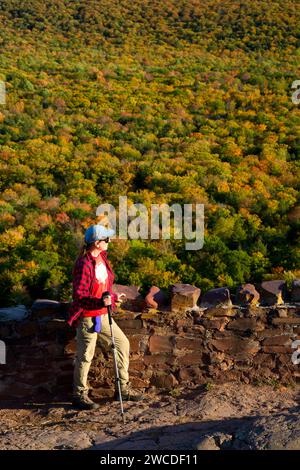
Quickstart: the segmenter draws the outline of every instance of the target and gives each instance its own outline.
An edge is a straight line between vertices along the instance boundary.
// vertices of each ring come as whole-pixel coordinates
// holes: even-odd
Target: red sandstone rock
[[[146,303],[147,307],[157,309],[165,307],[167,304],[167,297],[165,293],[160,288],[156,286],[152,286],[149,291],[145,298]]]
[[[36,322],[32,321],[26,321],[18,323],[15,326],[15,331],[20,337],[31,336],[32,336],[37,333],[39,329],[39,325]]]
[[[140,360],[131,360],[130,363],[130,371],[140,371],[138,372],[145,370],[146,367],[144,363]]]
[[[206,380],[203,379],[203,375],[201,369],[198,367],[187,367],[185,368],[181,368],[179,372],[179,378],[181,382],[186,383],[191,383],[195,381],[198,383],[202,383]]]
[[[149,344],[149,350],[151,353],[164,352],[173,352],[174,342],[173,336],[165,336],[153,335],[150,337]]]
[[[10,337],[13,333],[14,326],[14,322],[2,322],[4,323],[0,323],[0,338],[3,339]]]
[[[75,354],[76,350],[76,341],[75,339],[71,339],[66,345],[64,349],[65,354]]]
[[[266,281],[257,286],[258,291],[260,292],[261,300],[261,305],[267,306],[280,304],[284,304],[284,297],[286,294],[286,282],[283,280],[275,280],[271,281]]]
[[[205,293],[203,297],[201,299],[200,306],[209,308],[210,307],[214,307],[231,306],[232,304],[230,296],[230,292],[228,288],[224,287],[213,289],[212,289]]]
[[[146,303],[144,299],[140,293],[139,292],[140,287],[134,286],[126,286],[117,284],[113,284],[113,292],[118,295],[118,294],[125,293],[126,297],[122,303],[122,308],[127,309],[134,311],[141,311],[146,307]]]
[[[50,316],[54,317],[55,316],[60,316],[62,311],[65,307],[65,305],[63,305],[59,302],[53,300],[41,299],[37,299],[33,304],[31,308],[33,318],[47,317]]]
[[[148,335],[136,334],[129,336],[130,348],[131,353],[144,353],[147,351],[148,347],[148,342],[149,338]]]
[[[122,330],[130,329],[131,330],[141,330],[143,326],[143,323],[141,319],[127,319],[119,318],[117,314],[114,318],[115,321]]]
[[[300,302],[300,280],[298,279],[292,281],[291,294],[291,301],[294,302]]]
[[[195,351],[192,353],[186,354],[183,356],[178,356],[176,360],[176,362],[180,367],[185,366],[198,365],[202,365],[203,363],[203,353],[201,352]]]
[[[289,353],[290,355],[293,353],[293,349],[290,347],[286,346],[282,346],[278,345],[279,346],[273,345],[275,346],[264,346],[262,347],[262,351],[266,353]]]
[[[156,387],[159,388],[167,389],[171,389],[179,383],[173,374],[159,373],[161,374],[157,373],[151,379],[150,383]]]
[[[177,356],[176,356],[171,353],[159,353],[161,354],[146,355],[143,357],[143,361],[147,366],[151,366],[154,367],[159,366],[159,368],[164,367],[164,364],[168,366],[173,365],[174,365],[177,359]]]
[[[260,326],[255,318],[240,318],[234,320],[230,322],[229,323],[227,327],[230,330],[234,330],[245,331],[249,330],[252,331],[256,331]]]
[[[291,337],[287,335],[282,335],[280,336],[274,336],[264,339],[263,344],[265,346],[275,346],[279,345],[282,346],[286,346],[291,345],[292,341]]]
[[[224,331],[225,328],[229,321],[230,320],[226,317],[218,317],[220,318],[212,319],[204,318],[202,322],[201,323],[206,329],[210,329],[215,330]]]
[[[275,325],[300,325],[300,317],[288,317],[286,318],[274,318],[272,319],[272,323]]]
[[[236,296],[236,303],[242,305],[252,305],[256,306],[258,304],[260,296],[256,289],[254,285],[250,284],[244,284],[238,288]]]
[[[171,299],[171,311],[184,311],[191,308],[195,307],[199,298],[201,291],[200,289],[196,287],[189,284],[181,284],[177,283],[179,284],[174,284],[170,286]]]
[[[146,378],[147,377],[142,378],[138,377],[131,377],[131,381],[132,387],[142,389],[142,388],[146,388],[150,386],[150,379]]]
[[[233,337],[229,338],[215,339],[210,342],[216,349],[223,352],[234,353],[245,352],[255,354],[259,351],[260,347],[260,342],[249,339]]]
[[[243,310],[245,318],[246,317],[253,317],[266,319],[266,308],[264,307],[259,306],[247,305]]]
[[[180,319],[175,320],[175,326],[177,330],[177,332],[186,331],[187,328],[193,325],[193,320],[189,318],[190,319],[184,318]]]
[[[203,314],[203,318],[208,318],[210,319],[216,317],[231,317],[236,315],[237,311],[231,306],[226,306],[222,307],[212,307],[206,308]]]
[[[208,355],[209,359],[209,363],[212,364],[218,364],[223,362],[225,358],[225,354],[223,352],[219,352],[213,351]]]
[[[142,313],[141,318],[142,320],[151,321],[152,324],[159,325],[163,325],[164,323],[164,317],[161,312],[154,312],[149,311],[147,312]]]
[[[178,335],[175,339],[176,348],[179,349],[195,350],[199,350],[203,348],[203,341],[199,338],[200,339],[196,338],[180,337]]]

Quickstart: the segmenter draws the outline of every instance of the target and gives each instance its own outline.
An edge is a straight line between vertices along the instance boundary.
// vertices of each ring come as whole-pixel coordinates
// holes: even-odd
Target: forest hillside
[[[109,257],[114,268],[117,283],[139,285],[144,289],[153,284],[165,289],[174,282],[192,283],[204,290],[221,286],[236,288],[240,283],[283,278],[290,280],[300,275],[300,199],[300,107],[292,99],[294,81],[300,78],[300,10],[297,0],[248,0],[238,1],[202,0],[92,0],[83,2],[78,0],[0,0],[0,79],[6,86],[6,104],[0,104],[0,305],[29,303],[36,297],[69,300],[71,291],[71,272],[85,228],[96,221],[95,210],[103,201],[118,207],[119,195],[127,195],[129,203],[143,203],[148,207],[155,203],[202,203],[205,208],[205,236],[203,249],[195,251],[186,251],[184,240],[115,240],[109,247]]]

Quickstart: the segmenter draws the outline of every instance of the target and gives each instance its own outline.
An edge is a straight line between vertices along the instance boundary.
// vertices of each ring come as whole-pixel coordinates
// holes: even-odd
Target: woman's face
[[[97,240],[95,243],[95,247],[100,250],[103,251],[103,250],[107,250],[108,246],[108,242],[109,243],[107,240]]]

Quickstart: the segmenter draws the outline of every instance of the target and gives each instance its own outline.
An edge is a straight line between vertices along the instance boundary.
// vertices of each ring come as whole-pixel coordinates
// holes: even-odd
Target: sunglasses
[[[108,237],[99,241],[105,241],[107,243],[111,242],[110,241],[110,237]]]

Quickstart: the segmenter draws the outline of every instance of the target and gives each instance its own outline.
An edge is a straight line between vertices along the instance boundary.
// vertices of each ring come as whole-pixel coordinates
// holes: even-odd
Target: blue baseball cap
[[[95,241],[104,239],[108,237],[111,237],[115,235],[115,231],[112,229],[108,229],[102,225],[98,224],[97,225],[93,225],[88,228],[85,233],[85,242],[89,244],[95,242]]]

